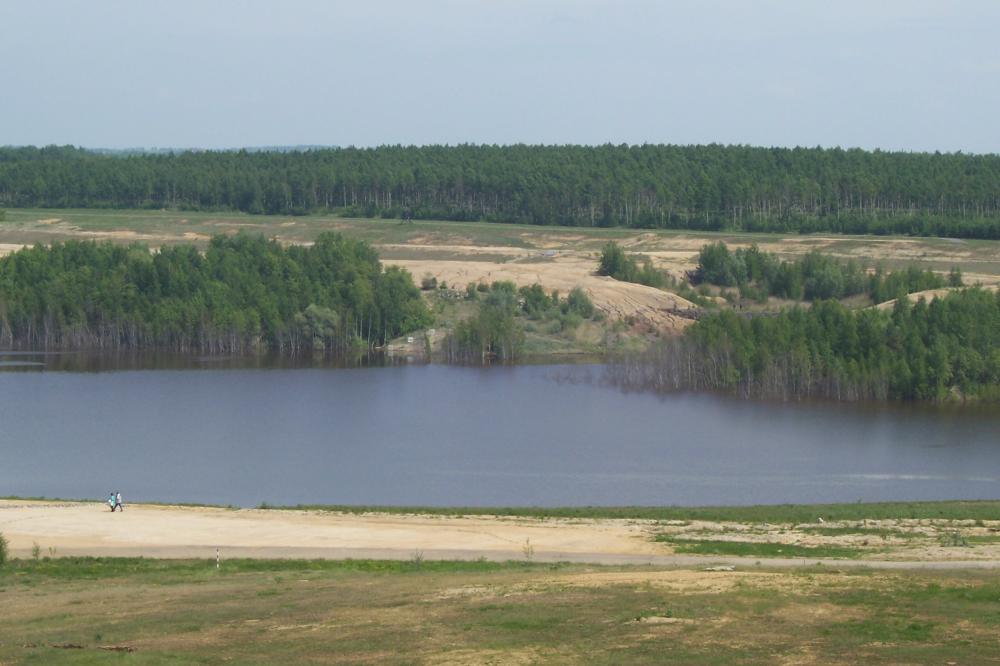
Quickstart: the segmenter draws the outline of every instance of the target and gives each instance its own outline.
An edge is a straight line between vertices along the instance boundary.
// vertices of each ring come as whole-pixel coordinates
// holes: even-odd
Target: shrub
[[[578,287],[574,287],[570,292],[567,298],[567,304],[569,312],[577,314],[581,317],[588,318],[592,316],[594,311],[594,307],[592,302],[584,290]]]
[[[539,318],[554,304],[544,290],[539,284],[536,283],[528,287],[522,287],[518,292],[523,301],[523,309],[529,318]]]
[[[428,273],[424,275],[421,281],[421,289],[426,291],[427,290],[432,290],[437,288],[437,278],[433,276]]]
[[[4,565],[8,558],[8,543],[5,537],[0,532],[0,566]]]
[[[560,327],[561,331],[573,331],[582,323],[583,319],[579,314],[572,311],[560,317]]]
[[[620,280],[631,281],[636,270],[636,266],[634,261],[627,257],[623,249],[614,241],[610,241],[603,247],[599,263],[598,274],[613,277]]]
[[[964,285],[963,275],[960,267],[955,266],[951,268],[947,278],[948,287],[960,287]],[[2,220],[2,216],[0,216],[0,220]]]
[[[494,292],[500,292],[505,293],[514,298],[517,294],[517,285],[512,281],[494,281],[489,289]]]
[[[633,282],[657,288],[661,288],[668,282],[664,274],[654,268],[648,258],[643,260],[641,269],[635,258],[627,256],[622,248],[615,241],[610,241],[603,247],[599,263],[598,274],[611,277],[621,281]]]

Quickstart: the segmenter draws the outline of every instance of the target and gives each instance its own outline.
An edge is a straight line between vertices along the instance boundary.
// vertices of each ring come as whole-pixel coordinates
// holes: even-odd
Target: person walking
[[[114,506],[112,510],[117,509],[124,510],[124,506],[122,502],[122,496],[120,492],[117,492],[114,499]]]
[[[116,500],[114,492],[110,492],[108,498],[108,503],[111,510],[113,513],[115,510]]]

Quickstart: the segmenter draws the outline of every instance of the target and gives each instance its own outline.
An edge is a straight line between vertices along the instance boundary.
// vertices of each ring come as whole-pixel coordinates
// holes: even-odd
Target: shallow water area
[[[561,365],[467,368],[432,365],[389,365],[374,359],[346,363],[309,360],[160,356],[158,360],[78,355],[1,355],[0,363],[45,363],[5,368],[0,373],[0,495],[101,498],[114,488],[132,500],[178,501],[244,505],[308,503],[442,505],[689,505],[996,498],[1000,493],[1000,410],[992,406],[958,407],[887,404],[788,404],[746,401],[712,395],[657,395],[622,391],[605,383],[601,365]]]

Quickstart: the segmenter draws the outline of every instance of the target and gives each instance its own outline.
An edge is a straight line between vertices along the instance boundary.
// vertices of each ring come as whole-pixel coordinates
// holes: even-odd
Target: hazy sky
[[[728,143],[880,147],[885,149],[1000,152],[1000,0],[769,0],[613,1],[583,0],[353,0],[194,1],[4,0],[0,5],[0,144],[74,144],[92,147],[230,147],[246,145],[432,143]]]

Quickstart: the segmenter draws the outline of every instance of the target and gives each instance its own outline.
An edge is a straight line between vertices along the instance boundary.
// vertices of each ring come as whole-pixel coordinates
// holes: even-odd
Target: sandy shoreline
[[[36,542],[44,554],[52,547],[57,555],[140,555],[150,557],[214,557],[216,547],[235,557],[378,557],[394,559],[419,553],[471,557],[523,557],[526,546],[538,557],[570,557],[583,554],[642,556],[662,554],[665,549],[649,541],[646,529],[633,521],[544,520],[523,518],[421,516],[381,514],[346,514],[312,511],[241,509],[130,504],[124,512],[111,513],[103,503],[14,500],[0,500],[0,531],[8,539],[13,556],[27,556]]]
[[[29,500],[0,500],[0,532],[8,539],[12,557],[30,557],[36,543],[41,555],[66,556],[179,558],[215,558],[217,548],[223,558],[368,559],[508,560],[562,561],[614,565],[701,566],[714,563],[792,567],[816,565],[817,560],[808,558],[759,558],[675,554],[669,545],[652,541],[651,536],[664,528],[653,521],[598,519],[569,519],[486,516],[465,517],[394,514],[360,514],[310,511],[150,505],[132,504],[123,512],[111,513],[103,503]],[[953,552],[925,549],[897,552],[895,556],[825,561],[838,567],[966,569],[1000,569],[994,547]]]

